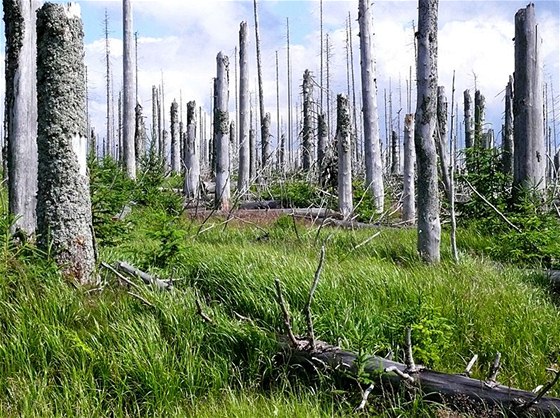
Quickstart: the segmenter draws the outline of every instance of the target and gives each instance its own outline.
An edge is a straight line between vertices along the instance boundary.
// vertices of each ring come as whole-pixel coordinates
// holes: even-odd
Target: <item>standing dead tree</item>
[[[403,205],[402,220],[406,223],[414,223],[416,217],[415,202],[415,160],[414,137],[414,114],[406,114],[405,117],[404,127],[403,152],[404,161],[403,174]]]
[[[196,128],[196,102],[192,101],[187,103],[187,126],[185,136],[185,142],[184,146],[185,154],[184,158],[185,164],[185,172],[184,193],[187,198],[198,198],[199,192],[200,166],[200,148],[197,141]]]
[[[239,86],[239,166],[237,190],[240,195],[244,196],[249,188],[250,174],[249,126],[249,80],[247,50],[247,22],[243,21],[240,25],[239,36],[239,78],[240,76]]]
[[[216,103],[214,111],[214,124],[216,157],[215,190],[215,204],[217,208],[225,211],[229,210],[230,200],[229,134],[230,127],[229,124],[228,101],[229,71],[229,58],[220,51],[217,56],[217,65],[216,90],[215,95],[216,99]]]
[[[546,161],[543,126],[542,68],[540,60],[540,48],[541,40],[537,33],[537,28],[534,4],[530,3],[526,8],[518,10],[515,16],[515,66],[513,107],[514,119],[514,189],[520,188],[542,190],[545,185],[545,173]]]
[[[484,95],[479,90],[475,90],[475,98],[474,102],[475,106],[474,125],[474,147],[480,149],[488,149],[489,145],[487,139],[487,137],[484,131],[485,119],[485,112],[486,100]]]
[[[135,154],[137,167],[139,165],[141,160],[144,156],[145,152],[146,130],[143,113],[142,112],[143,108],[138,101],[135,108],[135,116],[136,120],[135,127]]]
[[[513,78],[510,76],[505,92],[505,119],[502,131],[502,172],[507,175],[512,176],[513,174],[513,152],[514,148],[513,137]]]
[[[134,81],[134,55],[132,11],[131,0],[123,0],[123,108],[122,149],[122,154],[127,175],[133,179],[136,177],[136,168],[135,145],[134,137],[135,131],[135,111],[134,113],[136,99]]]
[[[303,118],[302,141],[302,167],[305,172],[309,171],[311,167],[312,147],[312,132],[311,121],[312,99],[313,82],[309,70],[305,70],[303,77],[302,91],[303,93]]]
[[[447,129],[448,107],[448,101],[445,92],[444,86],[438,86],[437,91],[437,123],[435,143],[440,165],[441,175],[445,193],[448,200],[451,204],[452,199],[451,192],[451,186],[447,140]]]
[[[415,145],[418,168],[418,200],[418,250],[424,261],[433,263],[439,262],[440,258],[441,224],[440,226],[438,183],[437,156],[434,136],[436,127],[437,85],[438,76],[437,65],[437,34],[438,0],[419,0],[419,13],[417,39],[418,44],[417,59],[417,106],[415,118]]]
[[[38,243],[41,248],[53,254],[65,277],[87,284],[94,281],[95,257],[90,196],[86,162],[87,142],[86,128],[83,29],[78,6],[72,4],[64,6],[47,2],[37,13],[37,43],[38,143],[39,159],[37,209]]]
[[[470,149],[474,144],[473,118],[472,111],[472,98],[469,90],[468,89],[464,91],[464,116],[465,138],[465,148]]]
[[[352,215],[353,209],[352,182],[352,158],[351,135],[351,122],[348,98],[340,93],[337,97],[337,132],[336,136],[338,151],[338,196],[339,210],[343,217],[343,220],[347,220]]]
[[[36,86],[36,12],[39,2],[31,1],[3,0],[6,43],[5,74],[6,89],[5,100],[5,120],[7,151],[9,209],[15,220],[13,226],[27,234],[34,234],[36,227],[37,156],[37,109]]]
[[[171,105],[170,116],[171,142],[171,169],[173,173],[178,173],[181,171],[180,152],[180,139],[179,120],[178,103],[174,99]]]
[[[373,21],[371,9],[371,4],[369,0],[359,0],[359,5],[360,47],[362,88],[363,116],[364,153],[366,177],[366,187],[373,199],[376,210],[380,212],[383,211],[384,203],[384,189],[382,176],[383,172],[381,157],[379,134],[379,125],[377,107],[377,97],[376,74],[375,64],[373,54]]]

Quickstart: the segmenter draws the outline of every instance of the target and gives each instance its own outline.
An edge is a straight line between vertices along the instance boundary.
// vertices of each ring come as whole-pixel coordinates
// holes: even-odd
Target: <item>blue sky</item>
[[[247,19],[249,26],[249,41],[252,90],[256,90],[256,73],[252,0],[133,0],[135,30],[139,32],[140,97],[148,117],[150,112],[151,86],[160,84],[163,74],[167,109],[173,99],[193,100],[209,109],[211,81],[215,71],[215,56],[221,49],[232,58],[238,39],[239,22]],[[474,90],[475,74],[477,85],[486,96],[488,105],[487,120],[497,133],[501,128],[503,89],[513,68],[513,26],[515,11],[526,6],[527,1],[467,1],[441,0],[439,8],[439,68],[440,82],[450,95],[452,72],[456,71],[456,96],[461,107],[463,89]],[[292,48],[293,96],[296,101],[303,71],[308,68],[319,78],[319,0],[259,0],[259,6],[266,108],[272,115],[274,133],[276,120],[275,52],[279,54],[281,109],[281,124],[286,120],[286,58],[285,19],[289,16]],[[413,22],[417,20],[417,2],[402,0],[398,1],[375,1],[374,6],[381,134],[384,138],[383,96],[391,81],[394,119],[400,104],[405,103],[405,86],[414,55],[412,43]],[[104,13],[108,12],[111,43],[111,57],[115,93],[121,86],[122,33],[120,1],[91,1],[79,1],[84,25],[90,96],[90,116],[98,132],[104,132],[105,93],[104,78]],[[359,90],[359,62],[357,14],[358,0],[323,0],[325,34],[329,34],[332,45],[332,56],[330,60],[331,96],[346,91],[345,21],[350,10],[352,19],[356,82]],[[535,2],[540,29],[544,39],[545,79],[555,91],[558,119],[560,115],[558,99],[560,92],[560,1],[538,0]],[[232,97],[234,67],[231,63]],[[236,107],[231,99],[230,105],[232,112]],[[557,128],[560,143],[560,124]]]

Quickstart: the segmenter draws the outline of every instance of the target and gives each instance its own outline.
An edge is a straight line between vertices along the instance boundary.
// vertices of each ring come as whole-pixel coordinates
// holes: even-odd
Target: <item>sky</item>
[[[187,101],[194,100],[209,112],[212,81],[216,71],[216,54],[221,51],[230,56],[230,102],[231,118],[235,119],[235,49],[238,44],[239,23],[243,20],[248,22],[251,91],[256,92],[256,71],[253,5],[252,0],[133,0],[134,30],[138,32],[139,98],[150,126],[152,85],[163,84],[165,93],[166,125],[169,130],[169,108],[172,100],[182,101],[185,116]],[[487,126],[499,134],[502,122],[504,88],[514,67],[514,16],[517,10],[526,6],[528,1],[504,0],[439,0],[439,84],[444,85],[450,102],[453,76],[455,71],[455,99],[462,119],[462,92],[469,88],[474,95],[475,85],[485,95],[487,103]],[[317,85],[315,92],[317,99],[320,82],[320,0],[259,0],[258,4],[266,112],[271,112],[273,141],[277,135],[276,74],[276,53],[280,80],[280,125],[284,131],[287,111],[286,19],[289,18],[294,107],[299,101],[299,93],[303,71],[308,68],[314,75]],[[385,139],[385,97],[391,98],[392,119],[395,130],[407,111],[406,92],[411,68],[414,73],[414,52],[413,35],[417,20],[417,2],[406,0],[379,0],[373,5],[378,91],[381,138]],[[86,60],[88,71],[89,107],[91,124],[102,137],[105,131],[105,58],[104,15],[108,13],[111,63],[115,101],[122,84],[122,7],[120,1],[89,0],[79,2],[84,25]],[[358,94],[360,86],[359,46],[357,14],[358,0],[323,0],[324,34],[329,36],[331,47],[329,55],[330,97],[334,104],[337,93],[347,93],[346,22],[350,13],[351,18],[355,81]],[[560,118],[560,2],[556,0],[535,0],[535,4],[540,33],[543,39],[544,80],[548,85],[550,101],[554,92],[556,119]],[[5,40],[1,36],[0,51],[2,60]],[[560,144],[560,124],[556,124],[557,140]],[[5,94],[2,76],[0,95]],[[330,119],[335,120],[333,103]],[[323,84],[326,90],[327,83],[325,74]],[[4,34],[3,21],[0,30]]]

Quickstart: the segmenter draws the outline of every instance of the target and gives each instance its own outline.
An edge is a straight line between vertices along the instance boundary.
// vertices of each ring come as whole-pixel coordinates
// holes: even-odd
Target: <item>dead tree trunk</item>
[[[530,189],[543,190],[545,185],[544,181],[546,162],[543,127],[543,107],[540,50],[541,40],[537,33],[537,27],[534,4],[530,3],[526,8],[518,10],[515,16],[515,64],[513,109],[514,117],[514,187]]]
[[[484,133],[485,117],[485,98],[479,90],[475,90],[475,100],[474,133],[474,146],[479,149],[485,149],[489,148],[487,139]]]
[[[196,104],[193,100],[187,103],[187,122],[186,139],[184,147],[185,149],[185,174],[184,193],[187,198],[199,198],[200,167],[200,157],[199,146],[197,142],[196,127]]]
[[[394,177],[400,175],[400,152],[399,141],[397,132],[393,129],[391,137],[391,151],[392,155],[391,160],[391,173]]]
[[[257,152],[256,137],[256,133],[252,123],[253,118],[252,117],[252,110],[250,110],[250,118],[249,141],[249,175],[251,180],[255,179],[257,174]]]
[[[364,153],[366,177],[366,187],[370,194],[374,200],[374,205],[377,211],[383,211],[384,203],[383,169],[381,159],[377,105],[376,69],[373,54],[373,22],[371,8],[371,2],[368,0],[359,0],[359,6],[360,48],[362,88],[363,116]]]
[[[418,167],[418,250],[422,258],[427,262],[435,263],[440,261],[440,249],[441,231],[439,210],[437,157],[434,137],[436,122],[437,88],[438,73],[437,68],[437,34],[438,0],[419,0],[419,13],[417,39],[418,44],[417,85],[417,106],[415,118],[415,145]]]
[[[472,103],[472,98],[468,89],[464,91],[464,115],[465,137],[465,148],[468,149],[472,148],[474,144],[473,133],[473,126]]]
[[[319,175],[319,185],[324,186],[327,180],[325,174],[325,156],[326,146],[328,142],[328,127],[326,122],[324,113],[320,113],[318,116],[318,125],[317,134],[318,138],[317,147],[317,168]]]
[[[312,94],[313,84],[309,70],[305,70],[303,77],[303,83],[302,87],[303,93],[303,117],[302,140],[302,167],[305,172],[309,171],[311,167],[312,143],[311,111],[312,105]]]
[[[343,220],[347,220],[352,214],[353,210],[352,179],[352,158],[351,135],[351,124],[348,100],[346,96],[339,94],[337,97],[337,136],[338,158],[338,202],[339,210],[343,217]]]
[[[9,209],[15,220],[13,227],[21,230],[26,234],[34,234],[36,227],[37,155],[37,108],[36,85],[36,12],[39,2],[32,1],[3,0],[6,42],[5,73],[6,90],[5,99],[5,122],[7,150]]]
[[[513,79],[510,75],[508,84],[506,85],[505,96],[505,120],[503,128],[502,141],[502,172],[506,175],[513,176],[513,152],[514,148],[513,137]]]
[[[135,125],[135,154],[136,162],[137,168],[145,154],[146,130],[144,119],[142,112],[143,108],[138,101],[135,108],[135,118],[136,122]]]
[[[178,103],[174,99],[171,105],[170,116],[171,142],[171,169],[173,173],[178,173],[181,171],[180,154],[180,137],[179,124]]]
[[[83,28],[78,9],[73,5],[64,6],[47,2],[37,13],[37,27],[38,145],[39,159],[37,209],[38,243],[42,249],[53,254],[65,277],[74,279],[83,284],[94,282],[95,254],[93,242],[91,206],[86,161],[87,143],[85,109]]]
[[[152,87],[152,134],[150,146],[150,153],[157,154],[158,147],[159,143],[158,134],[158,95],[157,88],[154,84]]]
[[[241,196],[245,195],[249,187],[250,177],[250,173],[249,124],[249,79],[248,68],[247,45],[247,22],[243,21],[240,25],[239,36],[239,73],[240,77],[239,88],[239,119],[240,123],[239,130],[239,165],[238,182],[237,186],[238,192]]]
[[[215,139],[216,157],[216,170],[215,177],[216,181],[215,188],[215,207],[225,211],[229,210],[230,200],[229,148],[229,120],[228,105],[229,65],[229,58],[220,51],[217,56],[216,98],[216,106],[214,110]]]
[[[445,89],[442,85],[437,88],[437,119],[436,136],[435,140],[437,153],[439,157],[441,175],[445,193],[448,200],[451,203],[452,198],[451,193],[451,185],[447,144],[447,128],[448,106],[448,102],[445,93]]]
[[[414,114],[405,114],[403,147],[404,166],[403,171],[403,205],[402,220],[407,223],[414,223],[416,217],[415,202],[415,160],[414,137]]]
[[[132,179],[136,178],[136,164],[134,135],[135,129],[135,116],[134,112],[135,104],[134,71],[134,54],[132,9],[131,0],[123,0],[123,124],[122,137],[123,143],[122,152],[123,160],[125,164],[127,175]]]

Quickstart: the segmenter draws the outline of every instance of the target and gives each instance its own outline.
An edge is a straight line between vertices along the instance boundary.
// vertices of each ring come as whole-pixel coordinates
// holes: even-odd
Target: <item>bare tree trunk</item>
[[[382,176],[383,170],[381,159],[377,105],[376,69],[373,54],[373,23],[370,0],[359,0],[359,6],[360,46],[362,86],[363,118],[366,178],[366,187],[373,198],[375,207],[378,212],[383,211],[384,203],[384,189]]]
[[[187,125],[185,151],[185,162],[186,170],[185,174],[184,193],[187,198],[199,198],[199,192],[200,166],[199,148],[196,135],[196,104],[193,100],[187,103]]]
[[[472,113],[472,98],[468,89],[464,91],[464,115],[465,137],[465,148],[468,149],[473,147],[474,145],[473,116]]]
[[[392,155],[391,162],[391,173],[394,177],[400,175],[400,147],[399,140],[397,132],[393,129],[391,139],[391,151]]]
[[[313,84],[309,70],[305,70],[303,77],[303,83],[302,87],[303,91],[303,118],[302,141],[302,167],[305,172],[309,171],[311,166],[312,142],[311,112],[312,102],[312,94]]]
[[[479,90],[475,90],[475,106],[474,129],[474,147],[481,149],[488,149],[488,142],[486,136],[484,132],[485,118],[485,98]]]
[[[435,143],[437,152],[439,159],[443,185],[444,185],[444,189],[449,202],[452,200],[451,193],[451,182],[449,174],[449,165],[447,147],[447,128],[448,106],[448,102],[445,93],[445,89],[442,85],[437,88],[437,122]]]
[[[229,129],[229,138],[230,144],[229,149],[230,161],[229,166],[230,164],[230,170],[237,166],[236,155],[237,155],[236,138],[236,128],[235,121],[231,119]]]
[[[359,142],[360,137],[358,129],[357,107],[356,94],[355,82],[354,61],[353,47],[352,28],[351,12],[349,11],[348,19],[349,23],[349,37],[350,59],[351,74],[352,94],[352,111],[353,115],[352,119],[354,139],[356,151],[356,158],[357,166],[361,165],[360,164],[361,158],[361,150]]]
[[[538,35],[534,4],[530,3],[525,9],[520,9],[515,16],[515,55],[514,100],[513,110],[514,114],[514,187],[540,190],[544,189],[545,166],[546,162],[543,129],[542,82],[541,78],[542,69],[540,57],[540,49],[541,39]]]
[[[238,182],[237,186],[238,192],[241,196],[245,195],[249,187],[250,173],[249,124],[249,79],[248,68],[247,45],[247,22],[243,21],[240,25],[239,36],[239,71],[240,75],[239,90],[239,118],[240,122],[239,131],[239,165]]]
[[[216,98],[216,106],[214,110],[215,137],[216,157],[216,167],[215,204],[217,208],[225,211],[229,210],[230,200],[230,184],[229,161],[229,123],[228,104],[229,64],[229,58],[220,51],[217,56]]]
[[[326,122],[324,113],[320,113],[318,116],[318,126],[317,133],[318,137],[317,154],[317,167],[319,175],[319,185],[324,186],[326,182],[325,173],[325,157],[326,145],[328,141],[328,127]]]
[[[5,124],[8,152],[7,156],[8,178],[9,209],[14,218],[13,227],[29,235],[34,234],[36,227],[37,155],[37,108],[36,85],[36,11],[40,2],[32,1],[3,0],[6,42],[5,75],[6,86],[5,105]]]
[[[47,3],[37,12],[37,40],[38,145],[39,159],[37,209],[38,242],[41,248],[53,254],[65,277],[85,284],[94,282],[95,254],[93,242],[91,206],[86,161],[87,143],[85,113],[83,26],[75,5],[62,5]]]
[[[416,217],[415,202],[415,164],[414,133],[414,114],[405,114],[404,131],[403,147],[404,151],[403,188],[403,214],[402,218],[405,223],[414,223]]]
[[[456,233],[457,229],[455,205],[455,185],[454,181],[455,175],[456,137],[454,137],[454,124],[456,120],[456,112],[454,112],[455,107],[455,70],[453,71],[452,88],[451,115],[449,148],[450,148],[449,174],[450,182],[450,197],[449,202],[450,206],[451,228],[450,234],[451,248],[455,263],[459,263],[459,255],[457,247]]]
[[[134,72],[134,54],[132,9],[131,0],[123,0],[123,132],[123,141],[122,154],[126,169],[127,175],[132,179],[136,178],[136,164],[134,135],[135,129],[135,117],[134,113],[135,103]]]
[[[137,167],[138,167],[145,153],[146,129],[144,119],[142,112],[143,108],[138,101],[135,108],[135,117],[136,121],[135,126],[135,155]]]
[[[337,136],[338,158],[338,197],[339,209],[345,221],[352,215],[353,209],[352,180],[352,158],[351,135],[351,121],[347,96],[340,94],[337,97]]]
[[[162,108],[161,93],[158,87],[157,94],[157,118],[158,146],[158,150],[159,156],[165,166],[165,162],[166,152],[164,146],[164,137],[162,129]]]
[[[510,76],[505,92],[505,122],[503,127],[502,144],[502,172],[506,175],[513,176],[513,149],[514,151],[513,137],[513,77]]]
[[[255,31],[256,45],[257,65],[258,81],[259,101],[259,105],[261,125],[261,164],[263,171],[267,169],[270,155],[271,155],[270,144],[270,138],[269,127],[270,123],[266,124],[266,116],[264,104],[263,82],[262,75],[261,55],[260,46],[260,42],[258,26],[258,21],[257,0],[254,0],[254,9]]]
[[[111,80],[110,57],[109,29],[109,21],[107,9],[105,9],[104,27],[105,31],[105,53],[106,75],[106,134],[104,150],[104,156],[108,158],[111,154],[111,146],[110,146],[112,137],[111,132]]]
[[[441,231],[439,210],[437,157],[434,136],[436,125],[437,85],[438,76],[437,65],[437,34],[438,0],[419,0],[419,14],[417,38],[418,45],[417,84],[417,106],[415,118],[415,144],[418,167],[418,248],[421,257],[426,261],[433,263],[440,261],[440,251]]]
[[[293,151],[292,146],[293,142],[292,135],[293,131],[292,122],[292,90],[291,79],[292,81],[291,73],[290,46],[289,18],[286,18],[286,22],[287,54],[287,116],[288,148],[288,166],[290,170],[292,167],[293,156],[292,155]]]
[[[152,135],[150,147],[150,152],[155,154],[157,152],[159,143],[158,136],[159,136],[158,131],[158,95],[157,88],[154,84],[152,87]]]
[[[178,103],[174,99],[171,105],[170,115],[171,143],[171,169],[173,173],[178,173],[181,171],[180,154],[180,137],[179,124]]]

